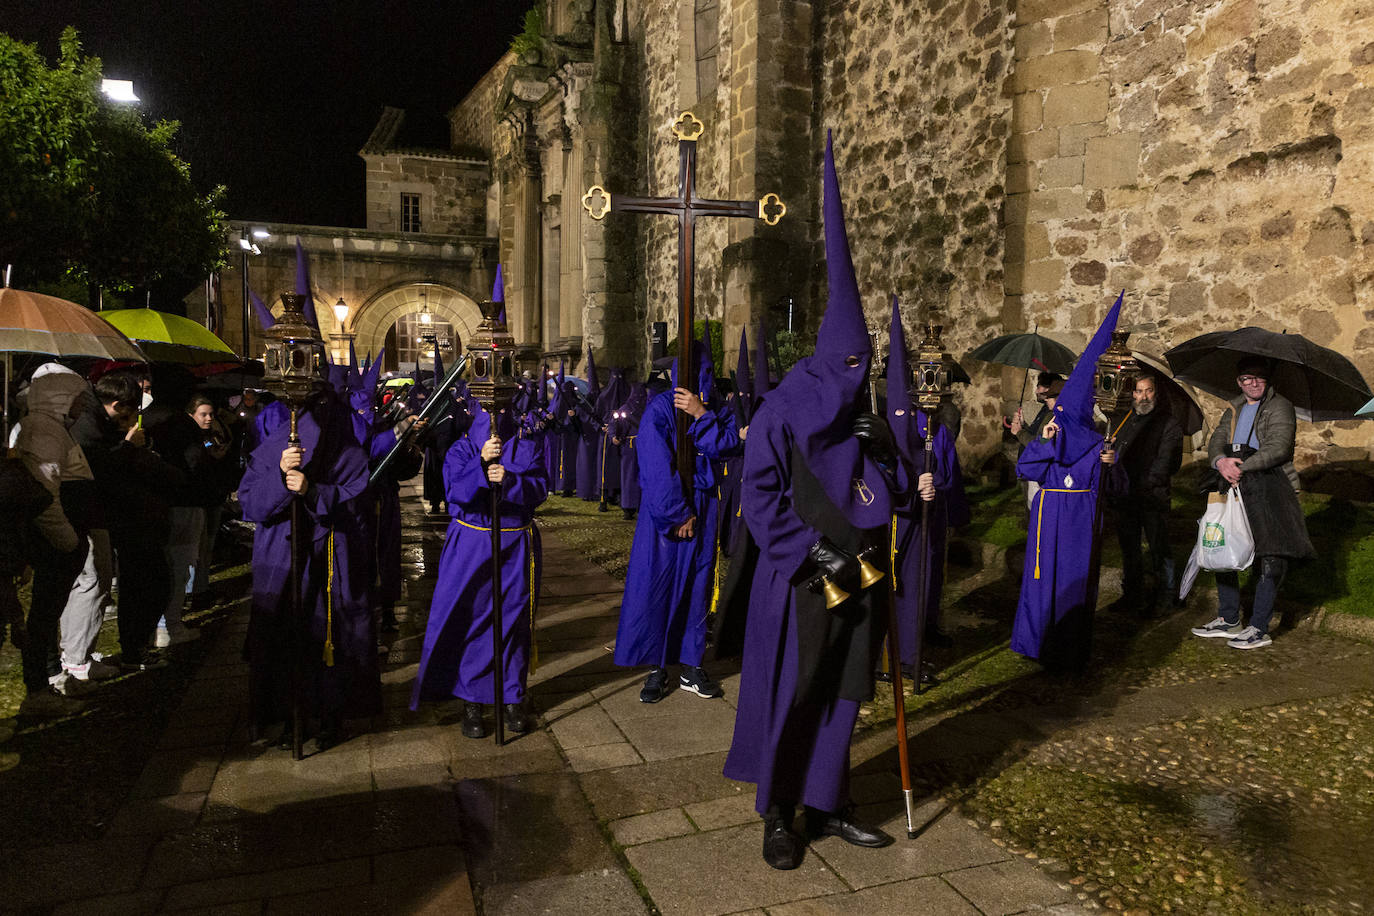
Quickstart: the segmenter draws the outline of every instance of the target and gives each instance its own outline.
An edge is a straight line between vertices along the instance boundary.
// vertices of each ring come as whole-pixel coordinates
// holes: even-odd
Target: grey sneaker
[[[1191,631],[1193,635],[1206,638],[1225,638],[1229,639],[1239,636],[1242,632],[1241,622],[1230,623],[1222,617],[1218,616],[1208,623],[1198,627],[1194,627]]]
[[[1272,640],[1266,633],[1262,633],[1255,626],[1248,626],[1234,638],[1228,640],[1227,645],[1232,648],[1241,649],[1252,649],[1265,647],[1272,644]]]

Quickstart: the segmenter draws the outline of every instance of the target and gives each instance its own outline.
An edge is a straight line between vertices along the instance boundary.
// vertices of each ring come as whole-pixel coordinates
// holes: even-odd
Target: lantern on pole
[[[945,351],[941,335],[942,326],[928,321],[925,328],[925,335],[918,348],[916,356],[916,398],[919,408],[929,414],[938,409],[942,398],[949,394],[952,384],[952,356]]]
[[[282,395],[290,407],[289,447],[298,448],[301,444],[298,432],[299,415],[309,398],[324,383],[325,348],[317,330],[305,320],[303,309],[306,297],[298,294],[283,294],[284,314],[272,327],[264,331],[266,346],[264,355],[265,381],[270,389]],[[290,528],[292,616],[288,627],[293,759],[300,760],[303,756],[303,729],[301,656],[307,641],[304,634],[301,587],[302,559],[302,525],[300,500],[294,497],[291,501]],[[326,664],[332,664],[332,640],[326,635]]]
[[[1135,384],[1141,373],[1141,367],[1127,346],[1130,331],[1112,331],[1110,346],[1097,360],[1094,382],[1094,400],[1105,417],[1122,414],[1131,409]]]
[[[467,350],[469,365],[468,390],[489,415],[491,435],[498,435],[497,418],[501,411],[509,407],[519,387],[516,371],[516,344],[501,317],[504,303],[487,300],[480,304],[483,320],[469,340]],[[493,694],[495,709],[495,741],[498,746],[504,744],[504,698],[505,656],[502,620],[503,606],[501,557],[502,539],[500,516],[501,488],[493,485],[490,489],[491,576],[493,649],[492,656]]]

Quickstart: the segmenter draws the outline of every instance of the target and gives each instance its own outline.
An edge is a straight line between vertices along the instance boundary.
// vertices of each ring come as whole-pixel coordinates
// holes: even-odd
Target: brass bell
[[[883,571],[868,561],[865,556],[875,549],[870,547],[859,554],[857,558],[859,566],[859,581],[861,588],[866,589],[881,581],[885,575]]]
[[[832,609],[843,603],[850,597],[849,593],[845,591],[830,578],[822,578],[822,588],[826,603],[827,610]]]

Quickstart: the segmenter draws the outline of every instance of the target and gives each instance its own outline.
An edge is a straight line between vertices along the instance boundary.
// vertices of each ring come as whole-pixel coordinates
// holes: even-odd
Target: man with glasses
[[[1272,643],[1268,633],[1277,592],[1287,570],[1288,560],[1315,556],[1297,497],[1300,484],[1293,462],[1297,417],[1292,403],[1270,387],[1271,365],[1261,357],[1245,356],[1237,364],[1237,383],[1241,393],[1221,418],[1209,442],[1209,461],[1219,476],[1218,489],[1223,492],[1234,486],[1240,488],[1255,545],[1255,565],[1260,574],[1255,586],[1250,624],[1242,629],[1238,571],[1217,572],[1218,616],[1207,624],[1192,629],[1194,635],[1206,638],[1226,638],[1230,647],[1240,649],[1262,648]]]

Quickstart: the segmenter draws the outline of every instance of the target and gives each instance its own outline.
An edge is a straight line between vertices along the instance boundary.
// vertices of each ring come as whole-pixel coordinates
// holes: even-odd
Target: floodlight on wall
[[[264,239],[269,238],[271,234],[267,230],[260,228],[254,228],[251,233],[254,239]]]
[[[132,80],[101,79],[101,91],[110,101],[118,103],[135,103],[141,101],[134,92]]]

